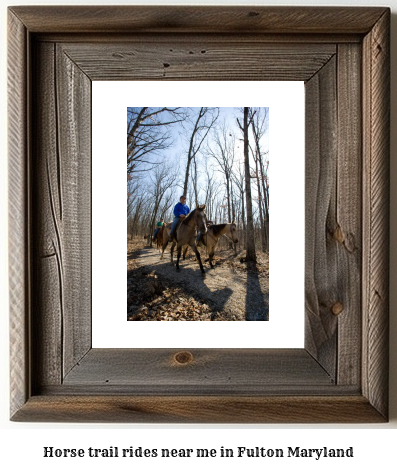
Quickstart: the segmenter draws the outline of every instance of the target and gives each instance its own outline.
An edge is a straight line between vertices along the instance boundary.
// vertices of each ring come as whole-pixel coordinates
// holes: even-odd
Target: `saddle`
[[[181,225],[183,221],[184,220],[179,220],[179,222],[178,222],[173,234],[172,238],[175,239],[176,242],[178,242],[177,235],[177,231]],[[170,227],[171,229],[172,222],[170,223],[166,223],[167,227]]]

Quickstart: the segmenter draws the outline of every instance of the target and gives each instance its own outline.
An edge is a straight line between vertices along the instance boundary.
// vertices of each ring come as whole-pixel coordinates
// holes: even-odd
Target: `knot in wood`
[[[343,243],[345,238],[342,230],[340,226],[338,225],[335,230],[333,235],[334,239],[335,239],[341,244]]]
[[[331,308],[332,313],[337,316],[341,314],[344,308],[342,303],[340,302],[335,302]]]
[[[174,359],[177,363],[181,364],[185,364],[190,363],[193,361],[193,356],[190,352],[186,351],[182,351],[184,352],[177,352],[179,353],[175,354]]]

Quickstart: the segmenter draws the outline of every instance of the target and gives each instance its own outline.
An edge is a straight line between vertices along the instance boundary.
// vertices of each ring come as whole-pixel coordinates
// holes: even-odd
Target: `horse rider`
[[[158,233],[163,225],[164,223],[164,219],[162,218],[160,218],[156,225],[157,226],[154,233],[153,237],[153,241],[155,241],[158,234]]]
[[[170,234],[169,239],[171,241],[173,237],[173,234],[178,224],[178,222],[182,220],[189,214],[190,210],[188,206],[186,204],[186,199],[185,195],[182,195],[179,202],[175,205],[174,210],[174,220],[171,226]]]

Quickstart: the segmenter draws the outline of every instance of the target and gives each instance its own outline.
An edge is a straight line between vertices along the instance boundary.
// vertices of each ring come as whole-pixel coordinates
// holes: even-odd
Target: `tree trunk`
[[[251,185],[250,178],[249,155],[248,119],[249,109],[248,107],[244,107],[244,123],[243,127],[244,143],[244,157],[245,175],[246,197],[247,219],[247,243],[246,262],[256,262],[255,240],[254,235],[254,230],[253,217],[252,206]]]
[[[244,195],[244,191],[241,191],[241,206],[242,204],[241,210],[241,214],[243,230],[243,249],[247,248],[246,247],[246,225],[245,208]]]
[[[265,215],[266,241],[267,239],[266,250],[267,251],[269,251],[269,196],[267,184],[267,182],[265,186],[265,177],[262,158],[260,153],[259,156],[259,161],[261,169],[261,175],[263,194],[264,209]]]
[[[261,236],[262,250],[264,252],[266,252],[266,235],[265,218],[263,214],[262,196],[262,192],[260,182],[258,164],[258,153],[256,152],[255,160],[256,170],[256,175],[258,191],[258,200],[259,212],[261,227],[260,232]]]
[[[196,207],[197,207],[199,203],[198,200],[198,186],[197,167],[197,162],[195,157],[194,162],[194,180],[193,178],[194,191]]]
[[[228,217],[228,221],[226,222],[231,222],[231,207],[230,188],[230,179],[228,174],[226,172],[225,176],[226,180],[227,196],[227,203]]]

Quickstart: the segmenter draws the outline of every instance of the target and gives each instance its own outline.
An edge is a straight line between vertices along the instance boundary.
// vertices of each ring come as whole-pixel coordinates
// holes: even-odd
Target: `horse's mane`
[[[224,224],[214,224],[210,226],[213,232],[214,236],[220,235],[218,234],[226,227],[226,223],[222,223]]]
[[[206,205],[201,205],[199,206],[189,213],[187,217],[183,219],[182,224],[188,224],[191,219],[192,219],[194,214],[197,209],[201,211],[204,211],[206,207]]]
[[[195,214],[196,209],[195,209],[189,213],[187,217],[182,220],[182,224],[187,224],[193,217],[194,212]]]

